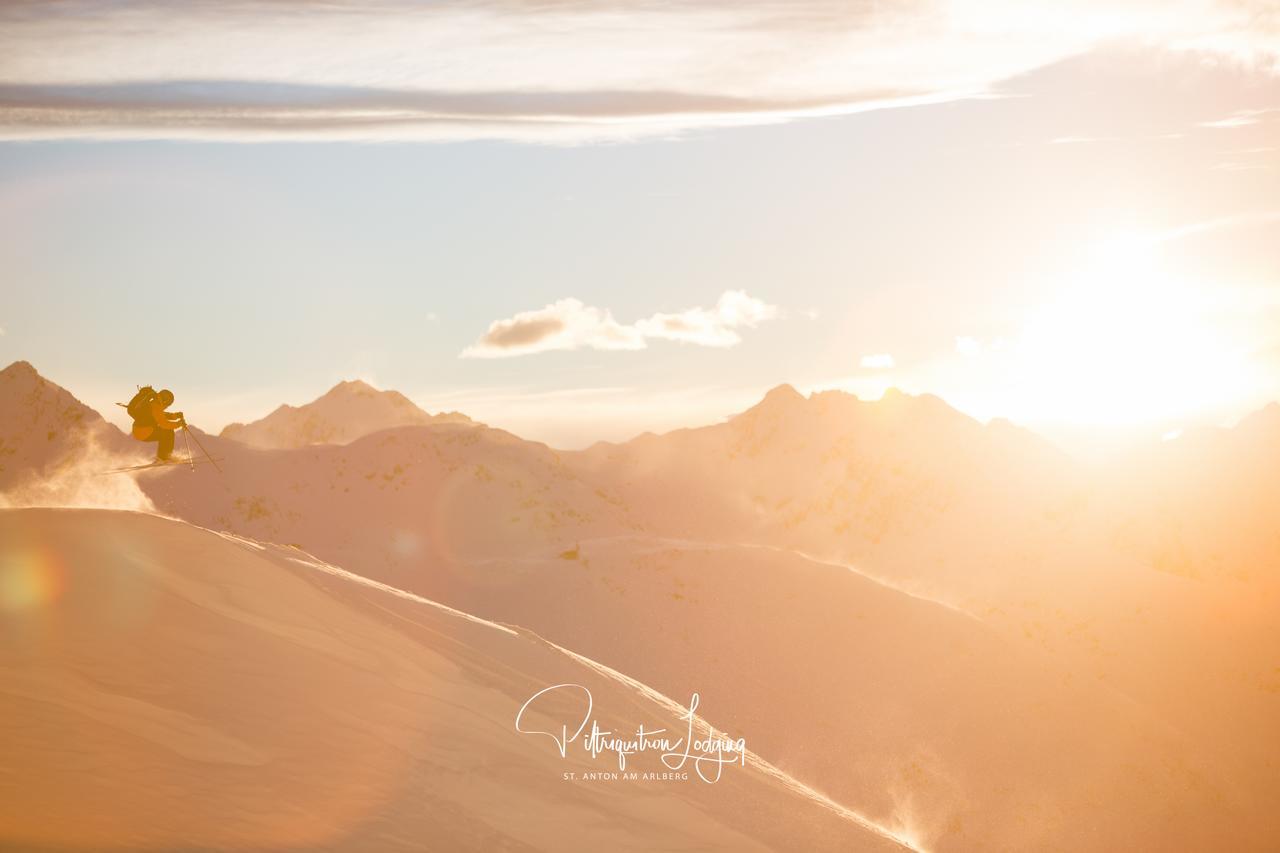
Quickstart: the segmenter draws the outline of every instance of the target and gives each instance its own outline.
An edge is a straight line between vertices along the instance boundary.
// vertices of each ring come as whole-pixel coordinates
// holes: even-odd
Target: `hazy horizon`
[[[887,392],[895,390],[913,396],[935,396],[957,411],[985,424],[995,420],[1002,420],[1026,429],[1048,440],[1064,452],[1083,461],[1102,460],[1142,447],[1178,439],[1189,430],[1207,427],[1233,428],[1242,420],[1280,401],[1269,401],[1235,418],[1215,422],[1208,420],[1184,421],[1174,430],[1162,430],[1157,424],[1128,428],[1034,428],[998,414],[983,418],[958,408],[945,398],[927,391],[914,392],[890,384],[874,396],[861,395],[842,387],[802,387],[788,382],[755,391],[740,391],[726,397],[726,405],[734,406],[720,414],[708,413],[703,419],[684,422],[657,422],[651,427],[634,431],[618,425],[619,432],[592,435],[590,423],[577,433],[582,439],[558,444],[552,436],[543,435],[536,420],[527,421],[523,429],[513,426],[520,418],[503,421],[503,411],[496,411],[491,418],[479,414],[491,410],[475,392],[430,397],[408,394],[397,388],[381,388],[365,380],[353,377],[339,380],[310,397],[286,400],[226,423],[192,421],[207,432],[220,433],[229,425],[259,422],[285,405],[297,409],[312,403],[343,383],[353,381],[365,382],[376,390],[401,392],[423,411],[433,415],[456,412],[493,427],[506,430],[526,440],[537,441],[560,450],[583,450],[599,442],[622,443],[646,434],[664,434],[670,431],[716,425],[760,403],[769,392],[783,386],[792,387],[805,398],[826,391],[839,391],[866,402],[879,402]],[[44,376],[70,392],[117,427],[127,432],[131,422],[122,408],[113,402],[100,408],[80,395],[77,390]],[[563,389],[538,396],[560,398],[566,407],[574,406],[574,396],[596,389]],[[478,399],[482,403],[467,409],[467,404]],[[603,389],[624,394],[626,389]],[[39,365],[31,365],[39,373]]]

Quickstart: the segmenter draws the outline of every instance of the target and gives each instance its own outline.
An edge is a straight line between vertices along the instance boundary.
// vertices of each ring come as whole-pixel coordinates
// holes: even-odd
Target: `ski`
[[[162,461],[157,461],[145,464],[99,472],[100,475],[123,473],[166,467],[188,465],[193,466],[197,464],[212,463],[216,466],[216,462],[221,460],[205,457],[206,458],[174,459]]]

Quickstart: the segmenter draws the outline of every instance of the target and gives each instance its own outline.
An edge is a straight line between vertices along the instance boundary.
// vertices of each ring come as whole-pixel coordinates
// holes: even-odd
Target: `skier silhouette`
[[[134,422],[131,433],[134,438],[140,441],[157,443],[156,461],[163,462],[170,460],[174,447],[176,430],[187,428],[183,412],[166,412],[166,408],[174,402],[174,394],[167,388],[156,393],[150,386],[142,387],[126,407]]]

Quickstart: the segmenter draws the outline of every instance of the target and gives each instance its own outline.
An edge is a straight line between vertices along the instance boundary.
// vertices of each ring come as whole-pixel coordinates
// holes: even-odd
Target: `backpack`
[[[152,402],[156,400],[157,394],[151,386],[143,386],[138,391],[126,406],[127,412],[134,421],[135,425],[156,426],[151,407]]]

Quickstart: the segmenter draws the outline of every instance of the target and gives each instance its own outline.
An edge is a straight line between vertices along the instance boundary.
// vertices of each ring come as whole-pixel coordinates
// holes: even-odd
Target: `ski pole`
[[[207,459],[220,474],[221,470],[217,463],[202,445],[197,437],[191,434],[190,427],[184,422],[184,428],[191,439],[195,441],[197,446]]]

